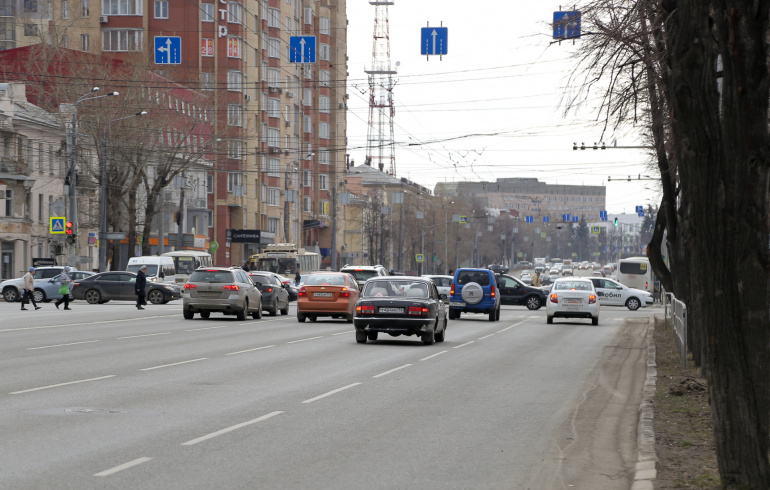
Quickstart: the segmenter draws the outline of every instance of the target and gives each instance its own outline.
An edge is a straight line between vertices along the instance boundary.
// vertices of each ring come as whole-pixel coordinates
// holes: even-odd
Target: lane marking
[[[256,348],[233,352],[225,354],[226,355],[234,355],[243,353],[256,351],[273,347],[275,347],[275,345],[268,345],[270,346],[265,346]]]
[[[460,348],[467,345],[474,343],[476,342],[474,341],[470,341],[465,343],[454,347],[454,349]]]
[[[356,386],[362,383],[358,382],[331,391],[321,395],[301,402],[304,404],[311,403],[318,400],[332,395],[342,391]]]
[[[74,381],[70,382],[61,383],[35,388],[8,393],[12,395],[15,394],[19,394],[37,391],[52,388],[82,383],[99,380],[115,377],[117,375],[109,375],[100,377]]]
[[[337,333],[331,335],[333,336],[343,335],[353,333],[356,331],[354,330],[350,331],[343,332]]]
[[[185,361],[169,364],[139,369],[141,371],[146,371],[163,368],[181,365],[184,364],[200,361],[208,359],[209,358],[198,358],[200,359],[196,359]]]
[[[126,469],[133,467],[151,460],[151,457],[142,457],[115,467],[95,474],[93,476],[101,477],[108,476]]]
[[[86,341],[70,343],[45,346],[31,348],[27,348],[27,350],[32,350],[45,349],[49,348],[66,346],[82,344],[98,342],[101,340],[93,340],[91,341]]]
[[[287,344],[291,344],[311,340],[322,338],[324,337],[322,336],[318,336],[316,337],[308,338],[304,339],[286,342]]]
[[[190,446],[221,435],[228,433],[246,426],[266,420],[280,414],[285,413],[282,411],[274,411],[261,417],[214,432],[180,444],[183,446]]]
[[[184,330],[188,332],[189,332],[205,330],[212,329],[226,328],[229,326],[227,325],[219,325],[221,326],[202,327],[203,328],[190,329]]]
[[[424,358],[422,359],[420,359],[420,361],[424,361],[438,356],[444,354],[449,351],[447,351],[445,350]]]
[[[494,333],[492,334],[490,334],[482,337],[477,340],[482,340],[490,337],[495,335]]]
[[[500,333],[505,332],[505,331],[522,324],[526,322],[527,321],[521,321],[521,322],[511,325],[495,333]]]
[[[277,318],[275,319],[259,319],[259,323],[265,323],[279,321],[283,320],[283,318]],[[243,323],[239,323],[236,325],[255,325],[254,320],[251,320],[253,321]]]
[[[163,332],[161,333],[145,334],[139,335],[120,337],[116,338],[119,339],[130,339],[142,337],[156,336],[159,335],[165,335],[173,333],[174,332]]]
[[[374,376],[371,377],[373,378],[378,378],[389,374],[402,369],[403,369],[413,365],[411,364],[407,364],[397,368],[384,372]]]
[[[109,320],[93,322],[73,323],[67,324],[51,325],[45,326],[25,327],[5,329],[0,329],[0,333],[5,332],[21,331],[43,329],[61,328],[66,327],[75,326],[92,325],[136,321],[136,318],[128,318],[130,319]],[[174,316],[178,316],[178,313],[173,315],[161,315],[146,317],[142,317],[142,320],[157,318],[162,318]]]

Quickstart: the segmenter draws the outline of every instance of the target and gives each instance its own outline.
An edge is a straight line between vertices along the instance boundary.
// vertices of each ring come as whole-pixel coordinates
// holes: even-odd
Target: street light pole
[[[99,271],[102,272],[106,271],[106,253],[107,249],[105,236],[107,232],[107,198],[106,194],[107,180],[107,134],[110,123],[139,116],[143,116],[147,114],[146,110],[133,115],[115,119],[108,121],[104,127],[102,145],[102,156],[100,186],[100,222],[99,245]]]

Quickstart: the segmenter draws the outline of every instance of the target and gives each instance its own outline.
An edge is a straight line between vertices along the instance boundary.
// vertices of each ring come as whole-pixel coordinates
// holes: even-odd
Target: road
[[[150,306],[141,312],[125,301],[92,306],[78,300],[71,311],[56,310],[51,302],[38,311],[19,311],[18,304],[0,303],[0,428],[4,438],[0,450],[0,488],[146,488],[150,489],[229,488],[502,488],[540,488],[541,483],[567,488],[590,468],[582,461],[577,469],[561,456],[564,439],[573,439],[578,419],[592,418],[610,402],[635,416],[644,369],[643,355],[628,357],[615,372],[630,379],[626,391],[614,387],[611,399],[598,401],[598,411],[585,410],[587,396],[599,386],[613,352],[635,352],[618,345],[618,340],[643,328],[626,320],[648,318],[652,309],[603,308],[599,327],[585,320],[545,322],[545,309],[530,311],[522,307],[504,307],[500,322],[488,322],[485,315],[466,315],[449,323],[446,342],[424,347],[415,337],[389,337],[374,343],[356,344],[352,325],[340,320],[297,323],[293,304],[288,315],[241,322],[215,313],[210,319],[182,320],[181,302]],[[603,488],[629,488],[632,475],[634,426],[628,419],[616,440],[601,441],[613,474],[625,475]]]

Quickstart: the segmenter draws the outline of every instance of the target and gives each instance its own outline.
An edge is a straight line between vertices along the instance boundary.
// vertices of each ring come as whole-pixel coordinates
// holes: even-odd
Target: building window
[[[208,228],[213,228],[214,224],[214,214],[213,210],[209,209],[208,211],[207,209],[207,220]]]
[[[242,50],[243,42],[241,38],[236,36],[228,36],[227,53],[228,58],[233,58],[242,59]]]
[[[268,140],[267,142],[269,147],[280,147],[280,130],[276,128],[268,128]]]
[[[61,7],[61,11],[62,19],[69,19],[69,9],[68,0],[62,0]]]
[[[326,44],[320,44],[320,46],[319,55],[321,60],[326,60],[326,61],[330,60],[330,45]]]
[[[228,141],[228,148],[227,152],[228,158],[235,159],[242,159],[242,141],[239,139],[232,139]]]
[[[243,7],[240,3],[236,2],[228,2],[228,22],[230,23],[241,24],[243,16],[242,17]]]
[[[321,200],[319,204],[319,214],[324,215],[329,215],[330,206],[329,205],[329,201],[327,200]]]
[[[271,206],[277,206],[279,205],[280,197],[280,191],[278,188],[270,187],[268,193],[268,205]]]
[[[214,13],[214,3],[201,3],[201,22],[215,22]]]
[[[38,219],[39,223],[44,221],[44,216],[43,212],[44,208],[44,195],[42,194],[38,194]]]
[[[268,177],[280,177],[280,164],[279,159],[275,158],[268,158]]]
[[[312,106],[312,89],[308,88],[304,89],[303,90],[303,105],[306,106]]]
[[[303,196],[303,211],[306,212],[311,212],[312,210],[312,201],[310,196]]]
[[[303,187],[308,187],[308,188],[312,187],[312,174],[311,170],[304,170],[303,173]]]
[[[328,190],[328,175],[326,174],[319,174],[319,189],[322,190]]]
[[[37,0],[24,0],[23,3],[23,11],[26,13],[37,13],[38,11],[38,4]]]
[[[329,113],[330,111],[330,98],[327,96],[320,96],[319,99],[319,112],[325,113]]]
[[[304,10],[304,23],[307,25],[313,25],[313,11],[311,7],[305,7]]]
[[[215,86],[215,78],[214,73],[210,73],[202,72],[201,75],[201,90],[214,90]]]
[[[125,52],[133,52],[142,50],[142,30],[112,29],[114,30],[104,30],[102,33],[102,51]]]
[[[81,0],[81,16],[85,18],[89,17],[90,15],[90,0]]]
[[[319,151],[318,160],[319,164],[329,164],[329,153],[328,149],[322,148]]]
[[[276,68],[269,68],[267,72],[268,87],[279,87],[280,81],[280,70]]]
[[[5,217],[13,217],[13,194],[11,189],[5,189]]]
[[[156,19],[168,19],[168,0],[155,0],[154,5],[154,14]]]
[[[273,117],[277,118],[281,116],[280,107],[280,100],[275,98],[268,98],[268,117]]]
[[[321,34],[330,35],[330,19],[326,17],[321,17],[319,23],[320,28],[320,32]]]
[[[319,137],[321,138],[328,139],[329,137],[329,123],[325,122],[320,122],[319,125]]]
[[[236,186],[241,186],[241,182],[242,174],[237,172],[228,172],[228,192],[231,193],[236,190]]]
[[[80,35],[81,43],[81,51],[85,52],[89,52],[90,50],[90,39],[89,34],[82,34]]]
[[[262,69],[261,70],[261,80],[263,81],[267,81],[268,71],[268,65],[267,61],[262,61],[261,64]]]
[[[62,36],[61,45],[61,46],[65,48],[69,48],[69,42],[68,37],[69,36],[66,35]]]
[[[319,75],[319,82],[322,87],[329,87],[330,83],[330,71],[326,70],[320,70]]]
[[[236,70],[228,70],[228,90],[231,91],[242,92],[243,77],[241,72]]]
[[[268,231],[272,233],[278,233],[280,219],[278,218],[268,218]]]
[[[105,15],[142,15],[142,2],[139,0],[102,0],[102,13]]]
[[[24,36],[37,36],[39,32],[38,29],[37,25],[33,24],[24,24]]]
[[[281,28],[280,21],[280,10],[276,8],[268,8],[268,27],[277,28]]]
[[[228,104],[228,112],[227,114],[228,126],[242,127],[242,119],[243,109],[240,104]]]
[[[262,185],[261,183],[261,202],[267,202],[267,193],[268,195],[267,185],[263,183]]]
[[[313,125],[311,116],[304,116],[304,132],[310,134],[314,133],[313,132],[312,123]]]
[[[280,39],[270,38],[268,41],[268,57],[273,58],[280,58],[280,50],[281,44]]]

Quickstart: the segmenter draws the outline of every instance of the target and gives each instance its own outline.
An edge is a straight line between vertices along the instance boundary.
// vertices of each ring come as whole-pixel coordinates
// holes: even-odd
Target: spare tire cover
[[[481,285],[475,282],[471,282],[463,286],[461,293],[462,299],[468,304],[477,304],[483,299],[484,293],[483,289]]]

